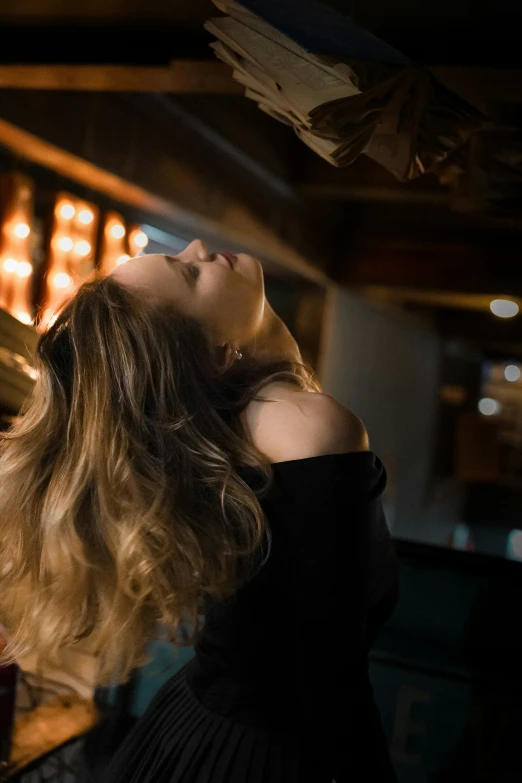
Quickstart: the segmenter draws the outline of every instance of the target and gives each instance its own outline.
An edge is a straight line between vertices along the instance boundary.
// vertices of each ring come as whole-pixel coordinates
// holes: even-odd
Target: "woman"
[[[16,425],[4,438],[0,456],[1,616],[10,636],[7,654],[18,656],[34,650],[52,658],[60,646],[94,634],[101,657],[99,683],[124,682],[132,670],[148,660],[144,648],[162,627],[174,645],[195,645],[195,656],[160,689],[105,771],[102,783],[342,783],[373,775],[382,782],[395,780],[368,676],[368,647],[398,598],[396,563],[380,502],[386,474],[359,419],[321,389],[310,368],[302,362],[297,343],[265,298],[261,263],[247,255],[208,254],[202,241],[193,241],[177,256],[147,255],[131,259],[108,276],[85,283],[40,338],[37,350],[37,381]]]

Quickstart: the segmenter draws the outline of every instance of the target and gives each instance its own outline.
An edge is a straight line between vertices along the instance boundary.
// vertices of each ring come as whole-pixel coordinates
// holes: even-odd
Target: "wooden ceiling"
[[[2,3],[1,14],[4,20],[10,19],[18,21],[43,21],[53,23],[58,20],[77,21],[94,20],[98,22],[116,21],[118,23],[130,22],[157,21],[166,22],[179,28],[200,30],[205,19],[214,14],[217,9],[210,0],[176,0],[147,0],[91,0],[72,3],[67,0],[6,0]]]
[[[403,184],[364,155],[348,168],[335,169],[299,142],[292,130],[261,113],[241,92],[207,46],[213,39],[202,29],[205,20],[220,13],[209,0],[4,0],[0,12],[4,43],[0,56],[0,111],[6,125],[0,128],[0,144],[43,165],[46,152],[33,153],[32,137],[90,163],[93,188],[97,169],[121,177],[173,208],[159,215],[165,226],[172,225],[181,214],[189,232],[192,218],[201,217],[203,230],[226,233],[240,245],[249,238],[278,273],[300,276],[316,282],[337,281],[383,301],[414,308],[445,335],[462,337],[487,347],[488,341],[522,347],[522,329],[514,318],[508,330],[490,329],[489,297],[502,295],[522,298],[521,250],[522,228],[522,195],[517,189],[508,207],[471,209],[451,184],[441,184],[434,174]],[[466,0],[427,2],[372,0],[323,0],[351,12],[373,32],[432,70],[440,80],[493,117],[500,151],[506,134],[519,132],[522,121],[522,48],[518,45],[522,6],[503,0],[471,4]],[[73,92],[89,77],[72,66],[96,67],[96,91]],[[13,128],[31,135],[14,138]]]
[[[397,0],[392,4],[387,0],[323,0],[324,4],[336,7],[351,14],[367,29],[403,51],[413,59],[431,64],[456,65],[520,65],[522,56],[518,42],[518,37],[522,16],[520,4],[507,0],[484,0],[474,3],[464,0],[430,0],[420,3],[413,0]],[[83,23],[117,26],[162,24],[174,32],[193,33],[203,38],[202,25],[208,17],[219,15],[211,0],[98,0],[77,0],[73,3],[68,0],[3,0],[0,10],[0,21],[4,24],[40,24],[51,25]],[[179,46],[180,40],[174,35],[173,44]]]

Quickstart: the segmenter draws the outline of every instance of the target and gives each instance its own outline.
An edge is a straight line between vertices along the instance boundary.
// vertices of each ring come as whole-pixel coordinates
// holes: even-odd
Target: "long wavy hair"
[[[310,364],[290,361],[262,363],[246,357],[223,371],[199,322],[143,289],[132,291],[109,276],[88,280],[60,310],[54,322],[39,337],[35,358],[36,382],[11,429],[0,434],[0,621],[6,629],[8,644],[0,654],[0,664],[34,652],[52,662],[61,647],[92,635],[101,657],[97,680],[101,685],[127,681],[132,670],[151,660],[145,646],[162,628],[174,649],[198,643],[202,616],[216,602],[224,601],[258,572],[270,555],[271,533],[259,500],[271,485],[273,469],[242,429],[239,414],[263,386],[275,380],[287,381],[302,389],[322,391]],[[255,491],[236,472],[242,464],[258,468],[264,480]]]

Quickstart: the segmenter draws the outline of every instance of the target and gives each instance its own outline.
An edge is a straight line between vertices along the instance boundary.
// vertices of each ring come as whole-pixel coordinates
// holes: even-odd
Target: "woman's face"
[[[137,256],[116,267],[111,274],[123,284],[146,287],[158,296],[169,299],[177,305],[181,311],[196,318],[204,327],[210,340],[217,346],[227,342],[240,347],[252,341],[260,328],[263,319],[265,300],[263,271],[260,262],[245,253],[236,256],[232,268],[226,257],[220,254],[209,255],[202,240],[195,240],[175,256],[152,254]]]

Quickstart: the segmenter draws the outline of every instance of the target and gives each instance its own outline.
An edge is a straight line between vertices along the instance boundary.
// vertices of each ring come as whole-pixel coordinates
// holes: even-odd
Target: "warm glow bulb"
[[[490,309],[497,317],[507,318],[515,316],[519,311],[519,307],[517,303],[513,301],[504,299],[495,299],[490,304]]]
[[[147,235],[142,231],[140,231],[135,234],[134,239],[136,246],[143,248],[147,246],[149,240]]]
[[[125,234],[125,228],[120,224],[116,224],[112,226],[111,231],[112,236],[117,239],[122,239]]]
[[[130,259],[130,255],[126,254],[123,254],[118,257],[117,262],[118,265],[122,264],[126,262]]]
[[[501,407],[498,401],[494,399],[490,398],[481,398],[478,404],[478,408],[481,413],[486,416],[491,416],[496,414],[500,412]]]
[[[69,252],[72,248],[73,246],[73,242],[71,238],[69,237],[62,237],[59,241],[58,245],[61,250],[65,252]]]
[[[515,365],[509,365],[505,367],[504,374],[506,380],[510,382],[515,382],[519,380],[521,376],[521,371],[519,366]]]
[[[514,529],[509,536],[509,544],[510,556],[515,559],[522,560],[522,530]]]
[[[60,210],[60,215],[65,219],[71,219],[75,214],[75,209],[73,205],[68,203],[63,205]]]
[[[28,225],[24,223],[18,223],[14,229],[14,235],[22,239],[27,238],[30,232],[30,229]]]
[[[33,268],[31,264],[25,261],[23,261],[18,263],[16,272],[19,277],[24,278],[29,277],[33,270]]]
[[[81,223],[85,225],[87,225],[91,223],[93,219],[93,214],[90,210],[86,209],[84,209],[80,211],[78,218]]]
[[[18,266],[18,262],[16,259],[12,258],[7,258],[4,262],[3,266],[6,271],[10,272],[14,272],[17,270]]]
[[[65,273],[57,273],[54,278],[54,282],[57,288],[65,288],[71,283],[71,279],[69,275]]]
[[[75,249],[79,255],[84,256],[88,255],[90,253],[91,249],[90,243],[84,240],[76,242]]]
[[[17,313],[16,318],[20,321],[25,324],[30,324],[32,320],[31,316],[28,313],[24,312],[21,312]]]

